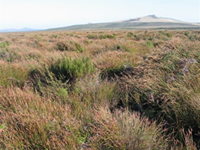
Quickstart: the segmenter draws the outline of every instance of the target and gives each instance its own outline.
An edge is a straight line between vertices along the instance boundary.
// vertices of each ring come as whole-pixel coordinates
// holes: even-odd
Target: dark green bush
[[[185,32],[185,36],[189,36],[190,32],[186,31],[188,32]]]
[[[191,35],[189,38],[189,40],[194,41],[197,39],[196,35]]]
[[[122,48],[121,47],[120,45],[117,45],[117,48],[118,50]]]
[[[140,39],[140,37],[136,35],[134,35],[136,41],[139,41]]]

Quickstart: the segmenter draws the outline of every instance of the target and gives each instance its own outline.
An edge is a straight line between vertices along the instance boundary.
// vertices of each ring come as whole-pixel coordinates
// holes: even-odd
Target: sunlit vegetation
[[[139,150],[150,149],[155,150],[176,149],[191,150],[200,148],[200,32],[193,30],[171,31],[152,31],[141,31],[71,31],[55,32],[5,33],[0,35],[0,149],[86,149],[107,149],[120,150],[124,149],[131,150],[135,149]]]

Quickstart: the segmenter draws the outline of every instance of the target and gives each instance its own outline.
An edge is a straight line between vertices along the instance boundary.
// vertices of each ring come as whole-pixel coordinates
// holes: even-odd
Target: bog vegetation
[[[52,32],[14,33],[6,33],[0,35],[0,149],[53,149],[57,150],[66,149],[114,149],[125,149],[130,150],[135,149],[139,150],[150,149],[154,150],[181,149],[191,150],[200,148],[200,31],[189,30],[175,31],[166,31],[88,31]]]

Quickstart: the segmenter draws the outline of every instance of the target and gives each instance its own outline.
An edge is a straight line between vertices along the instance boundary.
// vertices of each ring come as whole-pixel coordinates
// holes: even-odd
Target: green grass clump
[[[32,70],[29,74],[29,77],[33,87],[35,91],[39,92],[41,95],[56,98],[54,97],[58,97],[66,101],[67,101],[68,94],[68,90],[72,88],[75,85],[73,85],[77,79],[83,77],[92,73],[95,72],[95,68],[89,57],[84,57],[81,59],[77,59],[67,58],[63,57],[62,59],[58,59],[55,63],[53,63],[49,66],[45,66],[44,68],[36,69]]]
[[[105,34],[103,35],[87,35],[87,38],[90,39],[114,39],[117,37],[114,35]]]
[[[11,65],[0,65],[0,85],[3,86],[7,87],[12,85],[16,85],[20,87],[22,87],[27,79],[28,79],[28,70],[22,67],[15,66]]]
[[[95,68],[92,62],[89,57],[83,57],[82,59],[78,59],[66,58],[65,57],[63,58],[58,60],[54,63],[49,66],[49,71],[53,73],[58,80],[60,80],[60,79],[64,82],[69,81],[67,80],[71,81],[76,79],[80,77],[82,77],[86,75],[94,72],[95,70]]]
[[[57,46],[56,46],[59,51],[73,51],[80,52],[80,53],[84,51],[84,48],[81,46],[82,45],[76,42],[70,41],[70,43],[60,42],[57,43]]]
[[[115,35],[110,35],[106,34],[105,35],[101,35],[100,34],[99,39],[115,39]]]
[[[96,35],[92,35],[91,34],[87,35],[87,38],[90,39],[98,39],[98,36]]]
[[[166,33],[166,36],[170,38],[171,36],[172,38],[172,34],[170,33]]]
[[[8,46],[10,46],[10,42],[8,41],[4,41],[6,42],[0,43],[0,48],[4,48]]]
[[[75,42],[74,44],[77,52],[81,52],[80,53],[84,51],[84,49],[80,44]]]
[[[151,48],[155,47],[154,46],[153,42],[151,41],[147,41],[147,45]]]
[[[128,32],[127,35],[127,37],[133,37],[134,35],[134,33],[130,32]]]

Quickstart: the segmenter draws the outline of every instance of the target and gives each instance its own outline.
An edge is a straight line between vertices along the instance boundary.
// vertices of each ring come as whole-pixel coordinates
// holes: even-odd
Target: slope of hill
[[[174,19],[168,18],[157,17],[156,15],[148,15],[150,16],[146,16],[138,18],[131,19],[122,21],[120,22],[167,22],[170,23],[168,22],[175,23],[180,23],[182,22]]]
[[[111,22],[103,23],[94,23],[78,25],[69,26],[60,28],[50,29],[51,30],[123,30],[142,29],[200,29],[200,25],[191,23],[188,23],[180,21],[174,19],[158,17],[154,15],[150,15],[148,16],[137,18],[127,20]]]

